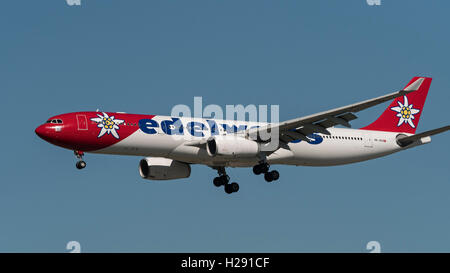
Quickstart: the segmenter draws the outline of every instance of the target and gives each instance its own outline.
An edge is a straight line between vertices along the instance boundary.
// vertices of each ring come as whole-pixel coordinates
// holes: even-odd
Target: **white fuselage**
[[[152,133],[146,128],[141,127],[134,133],[116,144],[100,150],[95,151],[95,153],[128,155],[136,155],[148,157],[164,157],[188,163],[217,166],[247,167],[256,165],[260,159],[256,156],[245,158],[238,157],[234,158],[226,158],[218,156],[213,157],[208,154],[205,148],[198,145],[185,145],[192,142],[206,139],[213,135],[225,135],[234,134],[234,129],[239,129],[238,133],[257,125],[262,126],[262,123],[205,119],[195,118],[179,118],[184,130],[178,135],[170,135],[159,126],[151,126]],[[331,135],[315,134],[315,141],[309,143],[305,141],[291,142],[286,145],[282,145],[275,151],[267,155],[267,163],[272,164],[280,164],[310,166],[328,166],[346,164],[363,161],[387,155],[406,149],[401,147],[397,144],[396,139],[399,133],[356,129],[336,128],[327,128]],[[163,121],[172,119],[172,117],[164,116],[157,116],[153,118],[159,125]],[[412,145],[407,148],[430,142],[431,138],[427,137]],[[201,125],[194,128],[186,126],[191,122]]]

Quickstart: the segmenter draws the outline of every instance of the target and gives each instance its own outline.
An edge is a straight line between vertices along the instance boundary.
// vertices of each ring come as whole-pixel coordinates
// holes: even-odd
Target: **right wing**
[[[348,127],[350,127],[349,121],[353,120],[357,118],[353,113],[358,112],[363,110],[393,99],[418,90],[425,79],[421,77],[405,88],[405,89],[382,96],[342,107],[322,112],[307,116],[289,120],[276,124],[271,124],[262,127],[249,129],[244,133],[249,137],[256,140],[261,140],[260,135],[266,135],[274,129],[278,129],[280,140],[287,142],[294,140],[300,139],[308,141],[307,136],[313,133],[321,133],[329,135],[330,134],[327,128],[337,125],[342,125]]]

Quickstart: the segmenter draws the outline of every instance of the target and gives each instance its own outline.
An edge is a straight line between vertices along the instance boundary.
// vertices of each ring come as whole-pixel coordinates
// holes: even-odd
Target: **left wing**
[[[271,124],[262,127],[249,129],[245,132],[246,136],[250,137],[253,139],[260,140],[260,135],[278,129],[280,140],[287,142],[300,139],[307,141],[309,141],[308,134],[317,133],[330,134],[327,128],[337,125],[342,125],[347,127],[351,127],[349,121],[353,120],[357,118],[353,113],[355,113],[382,103],[418,90],[423,82],[425,78],[419,78],[404,89],[399,91],[375,98],[338,108],[303,117],[290,120],[276,124]]]

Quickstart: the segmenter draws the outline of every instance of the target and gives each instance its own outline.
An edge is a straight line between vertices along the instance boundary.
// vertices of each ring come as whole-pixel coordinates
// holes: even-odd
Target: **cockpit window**
[[[61,119],[53,119],[51,120],[47,120],[46,123],[58,124],[62,124],[63,123]]]

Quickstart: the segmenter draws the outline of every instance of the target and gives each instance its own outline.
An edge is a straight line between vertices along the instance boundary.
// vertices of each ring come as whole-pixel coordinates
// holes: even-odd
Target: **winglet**
[[[423,78],[418,78],[417,80],[410,84],[405,88],[402,90],[405,91],[412,92],[418,90],[425,79],[425,78],[421,77]]]

